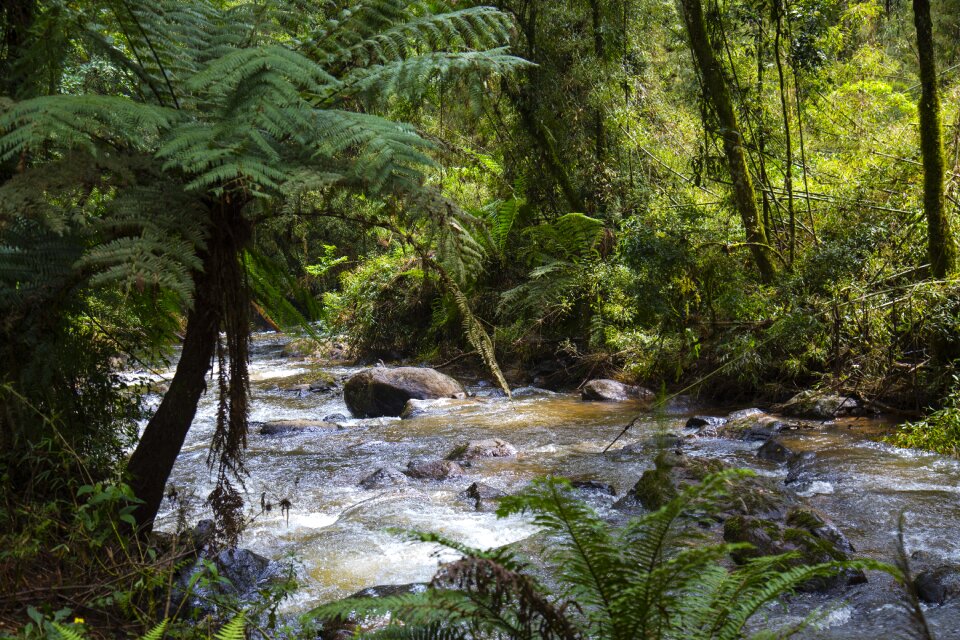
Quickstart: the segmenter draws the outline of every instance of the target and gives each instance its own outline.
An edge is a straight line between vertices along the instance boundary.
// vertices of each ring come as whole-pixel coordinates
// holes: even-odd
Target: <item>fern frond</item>
[[[245,614],[241,612],[220,629],[214,636],[214,640],[244,640],[246,624],[245,619]]]
[[[140,640],[161,640],[165,633],[169,621],[165,619],[143,635]]]

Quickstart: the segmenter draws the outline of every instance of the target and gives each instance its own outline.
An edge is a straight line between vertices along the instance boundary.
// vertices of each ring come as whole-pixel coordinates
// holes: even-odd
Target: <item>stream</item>
[[[392,528],[437,532],[471,546],[490,547],[528,540],[537,530],[521,516],[498,520],[493,513],[479,512],[457,495],[476,480],[507,493],[516,493],[535,477],[548,474],[612,484],[622,496],[652,464],[657,445],[642,445],[629,454],[619,448],[664,433],[682,434],[686,419],[693,414],[722,416],[739,407],[716,407],[678,400],[644,418],[607,454],[602,450],[638,412],[635,404],[583,402],[578,395],[523,388],[509,401],[485,381],[461,380],[475,396],[443,413],[407,419],[336,419],[340,429],[268,436],[258,434],[257,422],[294,419],[319,420],[334,413],[349,416],[340,391],[311,393],[290,389],[328,374],[340,381],[362,367],[324,366],[282,354],[285,337],[265,332],[254,336],[250,372],[253,393],[247,467],[248,504],[259,509],[261,494],[275,505],[288,498],[289,514],[276,508],[253,518],[241,545],[274,560],[295,559],[302,588],[284,605],[291,613],[343,597],[369,586],[428,581],[446,556],[433,545],[408,542],[386,530]],[[850,419],[780,436],[781,441],[795,451],[817,452],[798,488],[807,501],[824,512],[845,532],[860,556],[893,560],[899,515],[906,513],[906,547],[934,565],[960,561],[960,461],[933,454],[895,448],[878,441],[894,427],[883,420]],[[815,609],[822,611],[819,622],[799,637],[822,638],[890,637],[904,615],[894,605],[899,593],[889,578],[870,572],[870,582],[831,596],[808,594],[791,597],[787,607],[765,612],[772,626],[796,622]],[[520,452],[514,457],[475,460],[464,476],[439,482],[412,480],[404,487],[364,490],[358,483],[379,467],[405,467],[409,461],[442,458],[459,442],[495,437],[511,442]],[[216,393],[205,395],[170,480],[182,495],[195,494],[193,521],[203,516],[203,501],[214,483],[205,461],[215,419]],[[712,457],[773,477],[786,477],[785,467],[757,459],[759,443],[701,437],[683,443],[686,455]],[[937,639],[960,638],[960,604],[957,600],[925,609]],[[616,498],[597,492],[583,492],[596,510],[610,515]],[[171,529],[176,525],[175,506],[166,502],[157,527]]]

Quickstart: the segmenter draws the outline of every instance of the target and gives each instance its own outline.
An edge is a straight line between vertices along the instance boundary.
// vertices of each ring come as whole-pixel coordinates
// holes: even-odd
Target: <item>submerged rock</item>
[[[409,477],[417,479],[438,481],[463,476],[464,472],[463,468],[455,462],[450,460],[433,460],[435,461],[415,462],[410,462],[405,472]]]
[[[571,486],[576,489],[582,491],[605,494],[611,496],[615,496],[618,494],[614,486],[608,483],[592,480],[575,480],[571,482]]]
[[[621,402],[631,400],[640,400],[651,401],[656,396],[653,392],[646,388],[624,384],[617,381],[606,379],[590,380],[583,388],[581,394],[583,401],[598,401]]]
[[[797,394],[778,408],[781,413],[788,416],[821,420],[828,420],[838,417],[852,415],[861,415],[863,411],[863,405],[859,400],[851,396],[844,396],[834,393],[816,390],[806,390]]]
[[[922,571],[914,579],[914,585],[921,600],[926,603],[939,605],[960,595],[960,565],[945,565],[934,569]]]
[[[380,468],[375,471],[360,481],[359,486],[367,490],[385,488],[404,485],[408,484],[408,478],[406,474],[396,467],[389,466]]]
[[[401,419],[409,419],[423,416],[447,413],[462,407],[467,400],[455,398],[421,399],[411,399],[406,402],[400,415]]]
[[[280,420],[263,423],[259,429],[259,433],[263,435],[287,435],[297,433],[311,432],[334,431],[340,428],[337,424],[325,421],[303,420]]]
[[[796,454],[776,439],[772,439],[765,442],[757,451],[757,457],[760,459],[778,463],[786,463],[792,456]]]
[[[481,458],[506,457],[517,455],[517,450],[514,446],[507,442],[498,438],[479,440],[471,441],[458,445],[447,455],[446,459],[464,462],[467,462]]]
[[[711,416],[693,416],[687,420],[684,426],[685,429],[695,429],[699,431],[704,435],[708,435],[708,432],[712,430],[714,436],[716,430],[727,422],[727,418]]]
[[[507,494],[482,482],[475,482],[457,496],[461,499],[470,502],[471,502],[477,511],[495,511],[498,505],[498,500]]]
[[[724,423],[716,426],[704,426],[697,435],[705,435],[751,441],[765,441],[784,431],[789,430],[792,426],[758,409],[753,408],[735,412],[730,414]]]
[[[413,399],[422,400],[444,398],[465,398],[466,394],[462,385],[452,378],[433,369],[416,367],[402,367],[394,368],[377,367],[354,374],[344,386],[344,399],[352,414],[359,417],[401,416],[407,401]]]

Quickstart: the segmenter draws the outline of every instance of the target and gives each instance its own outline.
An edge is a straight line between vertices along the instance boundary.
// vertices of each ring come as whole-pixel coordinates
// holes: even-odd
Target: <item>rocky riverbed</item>
[[[386,531],[389,527],[433,531],[474,546],[536,545],[536,528],[520,517],[498,520],[492,512],[497,496],[519,491],[534,477],[553,473],[579,482],[585,499],[611,520],[629,516],[628,497],[644,508],[636,487],[644,472],[676,474],[675,468],[722,465],[752,468],[763,482],[786,495],[772,550],[784,545],[798,521],[809,532],[823,527],[795,515],[800,508],[819,514],[844,537],[836,546],[852,556],[893,559],[899,514],[906,514],[906,544],[927,599],[927,613],[940,638],[960,638],[960,595],[954,566],[960,562],[960,462],[942,456],[892,448],[879,440],[893,425],[880,419],[845,417],[823,421],[816,403],[780,410],[807,418],[700,404],[695,398],[679,398],[654,411],[646,394],[634,390],[611,402],[583,400],[579,393],[562,394],[531,388],[518,389],[510,401],[485,380],[461,380],[468,395],[408,406],[407,417],[353,418],[343,399],[343,384],[361,368],[318,364],[300,356],[283,355],[284,338],[265,333],[255,338],[251,376],[254,396],[248,466],[248,501],[257,513],[262,503],[290,505],[254,515],[243,545],[273,560],[294,562],[303,587],[287,608],[297,611],[377,585],[418,583],[428,580],[445,556],[430,545],[409,543]],[[889,579],[871,574],[793,597],[786,608],[768,612],[767,625],[790,624],[819,608],[825,613],[807,636],[821,638],[885,637],[899,622],[898,591]],[[204,461],[215,414],[215,399],[206,397],[172,476],[180,499],[166,505],[161,526],[174,527],[178,509],[193,507],[192,520],[203,518],[202,503],[212,483]],[[751,537],[772,518],[742,512],[726,535]],[[607,452],[606,447],[631,420],[634,426]],[[847,403],[824,405],[849,414]]]

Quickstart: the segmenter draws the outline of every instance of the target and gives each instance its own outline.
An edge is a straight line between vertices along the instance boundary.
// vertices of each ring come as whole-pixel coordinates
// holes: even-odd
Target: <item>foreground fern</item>
[[[373,600],[348,600],[320,607],[310,614],[319,620],[361,620],[390,613],[390,625],[363,637],[377,638],[489,638],[578,640],[592,637],[619,640],[654,639],[731,639],[743,637],[745,625],[763,606],[812,578],[830,575],[852,565],[888,569],[874,562],[836,563],[788,568],[790,556],[759,558],[733,570],[721,562],[729,553],[747,545],[704,542],[698,521],[717,511],[728,490],[747,471],[728,471],[707,477],[701,484],[687,489],[662,509],[631,521],[621,530],[614,529],[575,496],[567,482],[552,478],[536,481],[525,493],[503,499],[498,516],[529,512],[547,536],[542,557],[556,590],[552,594],[510,550],[480,551],[431,535],[417,535],[421,541],[438,542],[461,552],[464,558],[441,567],[426,592]]]

